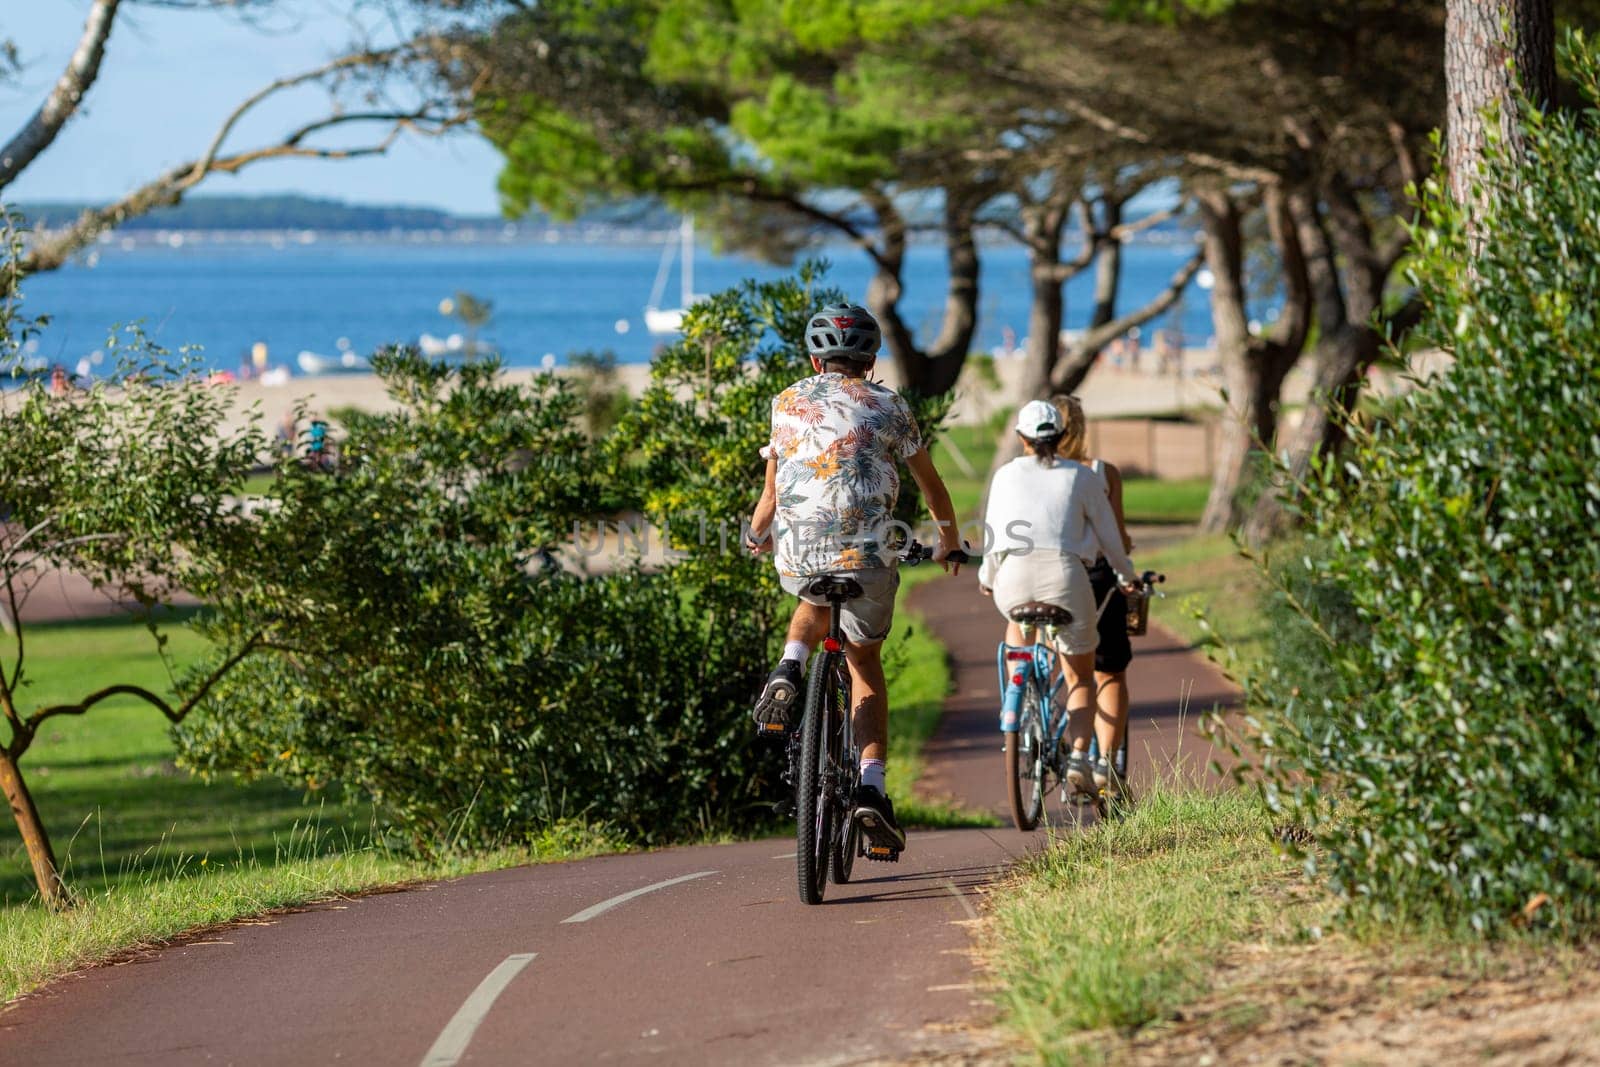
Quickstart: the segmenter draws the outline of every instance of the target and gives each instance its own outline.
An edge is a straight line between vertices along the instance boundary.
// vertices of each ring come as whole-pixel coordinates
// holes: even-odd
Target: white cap
[[[1018,412],[1016,422],[1016,430],[1024,436],[1030,439],[1059,434],[1064,429],[1060,413],[1052,404],[1042,400],[1033,400],[1022,406]]]

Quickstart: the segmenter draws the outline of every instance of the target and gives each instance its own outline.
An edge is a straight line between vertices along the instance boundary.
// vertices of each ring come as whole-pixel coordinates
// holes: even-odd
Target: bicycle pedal
[[[899,850],[886,847],[868,844],[865,848],[864,854],[867,859],[882,862],[898,862],[900,855]]]
[[[795,812],[795,803],[791,800],[786,799],[775,802],[772,806],[772,811],[779,817],[791,817]]]
[[[766,737],[782,737],[790,732],[788,727],[781,723],[775,722],[755,723],[758,735]]]

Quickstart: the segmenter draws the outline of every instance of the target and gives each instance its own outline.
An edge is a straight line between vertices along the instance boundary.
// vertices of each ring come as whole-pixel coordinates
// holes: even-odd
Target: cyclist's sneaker
[[[892,803],[886,795],[873,786],[858,786],[855,794],[853,818],[867,838],[866,856],[870,859],[894,860],[905,847],[906,838],[895,817]]]
[[[757,701],[752,714],[758,730],[764,733],[785,734],[797,723],[800,693],[803,686],[803,666],[796,661],[786,659],[781,661],[769,677]]]
[[[1095,761],[1093,768],[1093,777],[1096,789],[1101,794],[1110,798],[1120,797],[1124,791],[1124,787],[1122,779],[1115,769],[1105,758],[1101,757]]]
[[[1065,777],[1067,783],[1073,792],[1088,795],[1095,795],[1097,790],[1090,761],[1086,753],[1074,751],[1067,759]]]

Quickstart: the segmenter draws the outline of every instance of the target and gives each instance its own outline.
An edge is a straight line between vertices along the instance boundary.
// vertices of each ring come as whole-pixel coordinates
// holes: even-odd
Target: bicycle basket
[[[1125,593],[1126,607],[1126,627],[1129,636],[1144,636],[1148,630],[1150,597],[1144,590]]]

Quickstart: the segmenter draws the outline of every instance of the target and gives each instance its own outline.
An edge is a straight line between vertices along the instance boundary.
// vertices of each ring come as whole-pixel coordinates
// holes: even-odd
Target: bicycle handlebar
[[[934,550],[913,540],[905,548],[901,554],[901,560],[908,565],[914,566],[926,560],[932,560]],[[951,563],[964,565],[969,563],[978,557],[979,553],[961,549],[951,550],[945,561]]]

